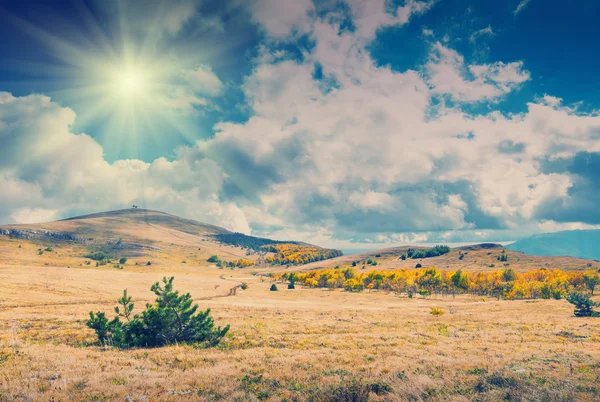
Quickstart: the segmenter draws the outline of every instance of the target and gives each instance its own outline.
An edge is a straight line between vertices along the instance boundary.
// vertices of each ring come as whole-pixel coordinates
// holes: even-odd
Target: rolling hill
[[[47,223],[0,226],[0,249],[7,239],[19,243],[19,247],[33,247],[38,253],[18,253],[10,260],[17,263],[28,262],[41,256],[48,248],[47,256],[56,257],[44,262],[45,265],[70,263],[77,265],[105,256],[112,260],[123,258],[136,259],[140,263],[193,263],[206,266],[206,261],[210,256],[217,255],[223,264],[253,265],[260,261],[276,264],[300,263],[340,256],[341,252],[304,243],[291,241],[278,241],[235,233],[220,227],[156,211],[135,208],[84,215]]]
[[[600,230],[574,230],[572,231],[564,231],[552,233],[546,233],[532,236],[518,241],[507,246],[508,249],[542,256],[569,256],[595,260],[600,260]]]

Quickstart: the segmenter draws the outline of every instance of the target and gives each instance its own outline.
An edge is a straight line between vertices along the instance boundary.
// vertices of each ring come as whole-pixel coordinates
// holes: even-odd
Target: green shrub
[[[295,285],[294,282],[290,282],[287,287],[289,289],[295,289]]]
[[[597,303],[591,300],[589,295],[584,294],[576,292],[568,293],[566,300],[575,306],[574,315],[577,317],[586,317],[597,316],[600,314],[593,311],[593,307],[600,307],[600,303]]]
[[[278,289],[276,285],[277,284],[272,284],[270,288],[270,291],[278,291]]]
[[[505,269],[502,274],[502,279],[506,282],[514,281],[516,278],[516,272],[511,268],[507,268],[509,269]]]
[[[216,346],[229,330],[229,326],[215,328],[213,319],[210,315],[210,309],[197,313],[198,305],[192,305],[192,296],[188,293],[181,296],[178,291],[173,290],[173,277],[168,279],[164,277],[162,285],[158,282],[151,287],[151,291],[157,296],[155,304],[147,304],[146,309],[140,314],[132,315],[134,306],[125,289],[122,297],[118,300],[119,306],[115,307],[116,316],[110,322],[103,312],[90,312],[90,318],[85,324],[95,331],[100,344],[110,344],[120,348],[143,347],[155,347],[173,344],[199,344],[207,346]]]
[[[248,284],[246,282],[242,282],[240,287],[241,287],[242,290],[244,290],[248,289]]]
[[[45,251],[47,252],[51,252],[53,251],[53,247],[49,246],[47,247],[46,247]]]
[[[149,260],[146,265],[148,266],[152,265],[152,264]]]
[[[122,257],[119,261],[120,264],[124,264],[126,263],[128,259],[126,257]]]
[[[213,256],[209,257],[207,261],[211,263],[217,263],[221,262],[221,259],[216,255],[211,255]]]
[[[110,260],[111,258],[107,253],[100,251],[101,252],[96,252],[90,253],[84,256],[86,258],[88,258],[97,261],[106,260]]]
[[[433,247],[428,249],[422,249],[418,250],[412,249],[408,249],[406,254],[408,258],[416,259],[436,257],[450,252],[450,247],[442,245],[437,245]]]

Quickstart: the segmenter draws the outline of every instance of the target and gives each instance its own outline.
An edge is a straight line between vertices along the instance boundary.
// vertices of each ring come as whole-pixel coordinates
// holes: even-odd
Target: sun
[[[143,72],[133,69],[127,69],[121,73],[117,76],[116,85],[117,92],[124,96],[129,97],[133,97],[144,92],[144,85]]]
[[[56,60],[48,65],[48,74],[57,80],[56,90],[49,95],[72,107],[76,115],[76,129],[102,139],[104,147],[121,152],[120,148],[126,148],[125,155],[139,152],[141,142],[148,148],[150,143],[169,146],[183,138],[190,144],[198,138],[197,122],[201,115],[196,110],[207,102],[190,82],[190,72],[207,63],[209,52],[192,46],[185,41],[177,41],[150,24],[147,30],[139,30],[120,23],[131,19],[124,9],[119,11],[119,24],[103,26],[90,19],[90,32],[81,41],[76,37],[63,38],[52,33],[24,23],[33,35],[45,45]]]

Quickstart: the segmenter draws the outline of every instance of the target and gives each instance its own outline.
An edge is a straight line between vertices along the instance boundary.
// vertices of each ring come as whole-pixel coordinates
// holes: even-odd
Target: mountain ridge
[[[517,241],[506,246],[506,248],[516,251],[544,256],[568,256],[596,260],[600,260],[600,230],[594,229],[586,229],[584,230],[573,230],[539,234]]]

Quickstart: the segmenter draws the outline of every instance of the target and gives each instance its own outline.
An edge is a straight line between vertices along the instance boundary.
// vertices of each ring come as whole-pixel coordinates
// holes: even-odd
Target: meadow
[[[110,311],[123,288],[127,288],[138,308],[152,299],[148,286],[160,278],[162,273],[104,269],[81,269],[50,267],[17,268],[2,266],[3,290],[0,302],[0,400],[107,400],[149,401],[156,400],[286,400],[291,401],[320,400],[417,400],[599,400],[600,322],[597,318],[574,318],[572,306],[563,300],[498,300],[472,296],[413,298],[400,297],[388,292],[349,292],[297,286],[293,291],[280,283],[276,292],[270,290],[270,279],[257,277],[244,270],[222,270],[208,266],[195,274],[173,269],[176,287],[194,294],[201,308],[210,307],[217,324],[229,323],[232,329],[220,346],[206,350],[181,345],[152,349],[121,350],[94,345],[94,334],[84,324],[90,310]],[[230,297],[222,297],[232,285],[245,281],[249,288]],[[443,315],[431,316],[431,307],[443,309]]]

